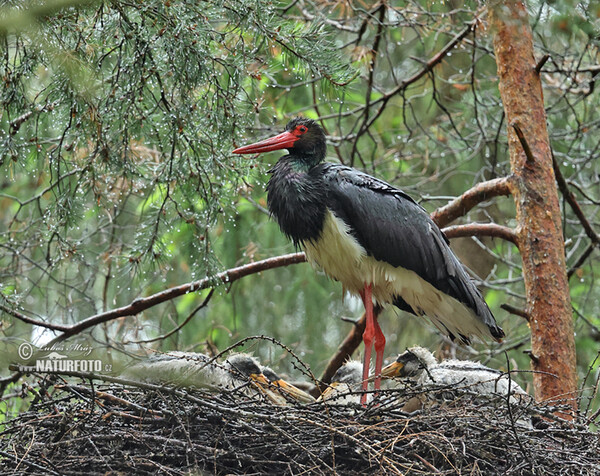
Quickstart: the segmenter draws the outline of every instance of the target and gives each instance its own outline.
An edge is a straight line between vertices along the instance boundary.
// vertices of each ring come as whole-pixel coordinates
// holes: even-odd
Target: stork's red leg
[[[386,340],[384,335],[378,323],[378,316],[381,311],[381,307],[377,306],[374,310],[374,328],[375,332],[374,337],[374,345],[376,353],[375,374],[374,387],[375,391],[380,389],[381,377],[381,373],[383,361],[384,351]]]
[[[365,308],[366,316],[366,323],[365,330],[363,334],[363,339],[365,348],[364,353],[362,390],[366,392],[368,389],[368,383],[371,355],[373,341],[377,333],[377,329],[379,327],[375,320],[373,312],[372,291],[372,284],[365,284],[364,290],[361,295]],[[367,395],[363,394],[361,398],[361,404],[366,406]]]

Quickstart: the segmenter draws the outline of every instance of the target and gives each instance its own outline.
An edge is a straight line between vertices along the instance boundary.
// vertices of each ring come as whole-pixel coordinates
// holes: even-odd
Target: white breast
[[[401,267],[396,267],[369,256],[366,251],[351,234],[348,225],[328,210],[324,223],[322,233],[317,240],[304,243],[307,259],[314,267],[322,269],[328,276],[342,283],[345,289],[358,296],[363,291],[365,284],[372,284],[372,293],[375,302],[384,305],[393,302],[395,296],[401,296],[412,308],[417,315],[426,316],[444,333],[450,332],[456,336],[461,335],[469,336],[475,335],[483,339],[490,335],[490,331],[470,309],[455,299],[443,293],[412,271]]]

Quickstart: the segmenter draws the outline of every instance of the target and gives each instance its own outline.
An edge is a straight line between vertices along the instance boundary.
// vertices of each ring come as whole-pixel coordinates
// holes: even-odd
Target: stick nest
[[[28,406],[0,426],[0,473],[20,475],[193,474],[384,474],[425,475],[434,474],[495,475],[565,474],[600,475],[600,444],[598,434],[589,431],[583,422],[567,422],[554,416],[556,408],[538,407],[533,404],[509,404],[506,398],[468,394],[451,389],[410,387],[383,391],[368,407],[319,402],[308,405],[275,406],[259,395],[248,395],[247,388],[218,393],[199,390],[191,391],[150,385],[126,386],[114,383],[98,385],[95,381],[58,379],[34,388],[24,383],[22,393],[12,396],[13,402]],[[425,404],[422,409],[408,413],[404,404],[415,397]]]

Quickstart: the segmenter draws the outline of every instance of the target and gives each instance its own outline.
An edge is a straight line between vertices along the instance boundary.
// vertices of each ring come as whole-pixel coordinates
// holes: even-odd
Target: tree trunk
[[[532,34],[524,2],[513,0],[491,0],[489,4],[490,21],[499,78],[499,88],[507,120],[509,152],[512,172],[511,189],[516,204],[518,241],[523,263],[523,272],[531,334],[534,391],[537,400],[567,403],[576,409],[576,375],[574,334],[559,203],[547,130],[541,83],[534,58]]]

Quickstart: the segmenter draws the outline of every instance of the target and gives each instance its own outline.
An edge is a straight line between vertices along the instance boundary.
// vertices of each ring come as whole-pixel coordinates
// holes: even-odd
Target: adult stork
[[[363,336],[365,347],[363,367],[363,390],[367,389],[372,343],[376,349],[375,389],[379,389],[385,339],[376,319],[382,306],[391,302],[401,309],[420,316],[427,316],[436,327],[452,338],[468,344],[471,336],[500,340],[504,334],[461,263],[451,250],[447,239],[425,210],[404,192],[381,180],[348,166],[323,162],[326,155],[326,138],[323,130],[315,121],[301,117],[290,120],[283,133],[256,143],[235,149],[235,154],[256,154],[287,148],[289,154],[282,157],[270,171],[272,175],[267,186],[269,209],[283,232],[297,245],[304,249],[308,261],[322,269],[332,278],[341,282],[346,290],[361,297],[366,311],[366,326]]]

